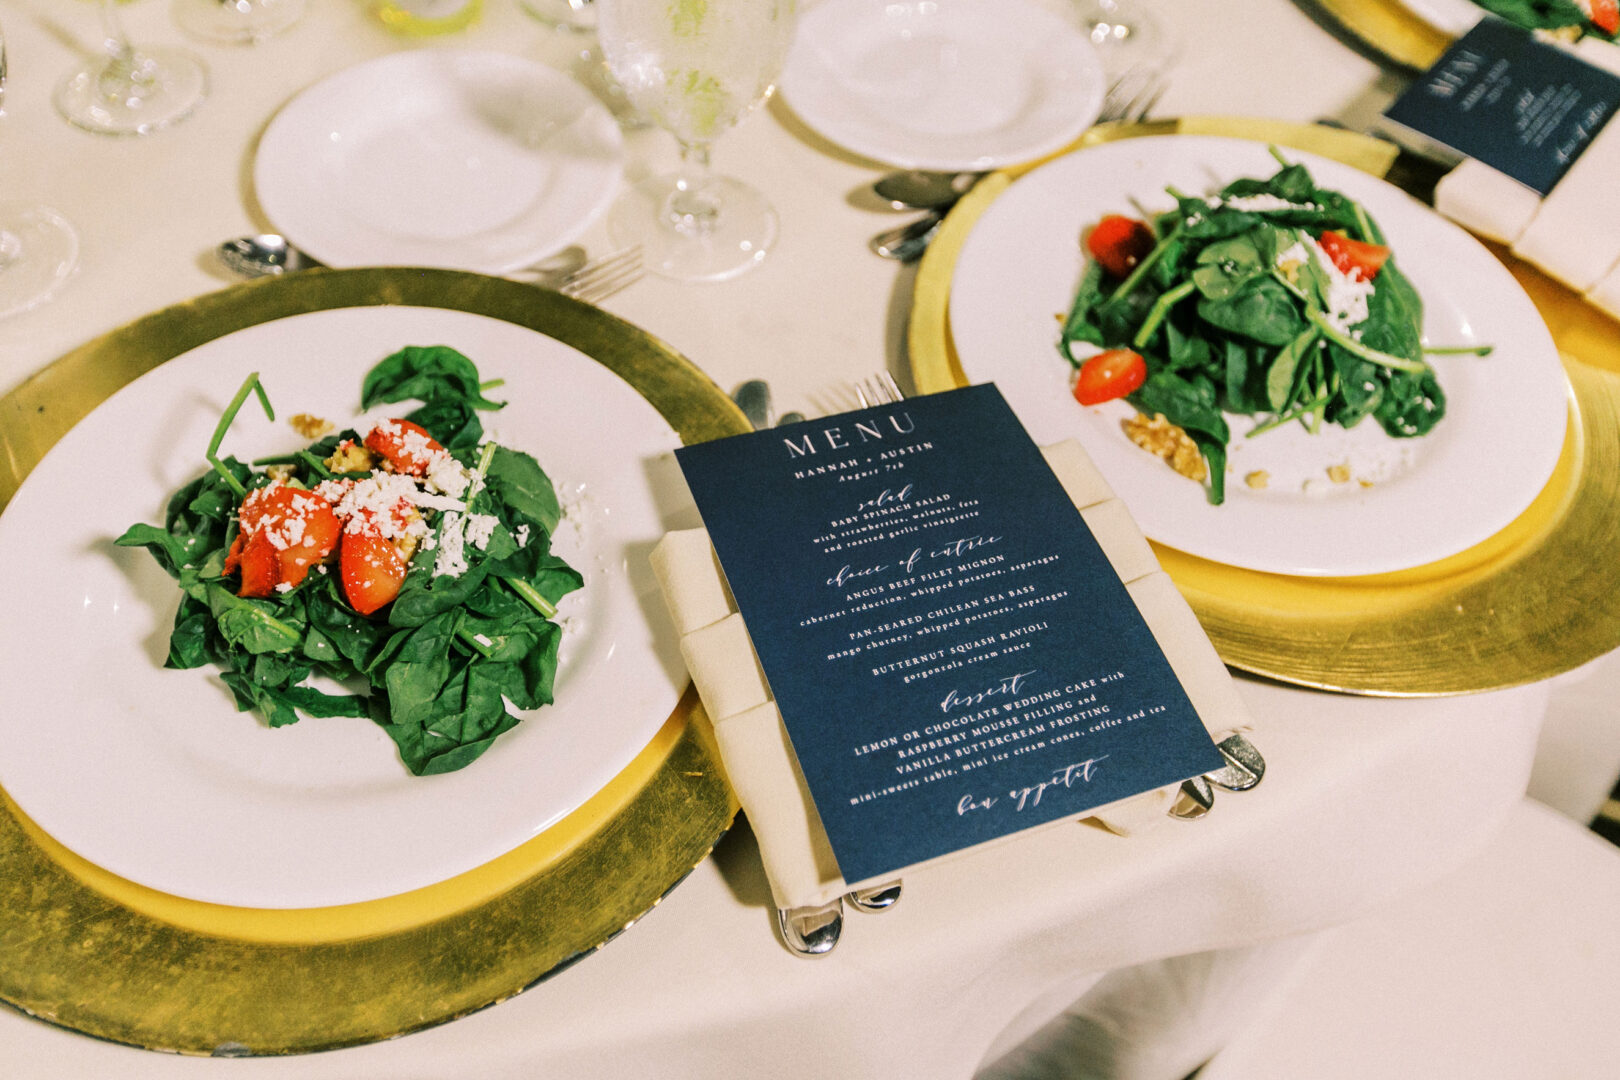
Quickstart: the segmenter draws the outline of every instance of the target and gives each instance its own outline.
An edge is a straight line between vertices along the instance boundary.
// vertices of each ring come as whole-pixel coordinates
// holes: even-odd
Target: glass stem
[[[692,144],[682,142],[680,146],[681,162],[674,191],[670,194],[665,207],[665,215],[671,227],[684,235],[701,236],[711,232],[720,213],[720,203],[713,193],[710,166],[710,149],[708,143]]]
[[[151,80],[151,74],[138,58],[123,26],[117,7],[118,0],[103,0],[102,17],[104,36],[104,48],[110,58],[98,81],[99,90],[105,99],[122,101],[140,97]]]

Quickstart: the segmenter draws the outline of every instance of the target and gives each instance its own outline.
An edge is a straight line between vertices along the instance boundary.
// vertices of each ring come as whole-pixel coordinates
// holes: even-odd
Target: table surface
[[[661,906],[596,956],[506,1004],[400,1041],[304,1058],[227,1062],[167,1057],[101,1043],[0,1011],[0,1070],[12,1077],[69,1075],[530,1076],[539,1064],[563,1076],[967,1076],[1009,1024],[1029,1026],[1109,968],[1159,956],[1238,945],[1331,924],[1438,873],[1481,844],[1521,794],[1550,691],[1546,685],[1453,700],[1393,701],[1329,696],[1242,680],[1272,774],[1254,795],[1223,797],[1203,822],[1170,824],[1128,841],[1076,825],[917,874],[895,912],[849,917],[841,947],[824,961],[791,958],[773,939],[767,895],[748,831],[740,829]],[[78,344],[151,311],[233,283],[210,255],[221,239],[272,228],[255,203],[251,182],[256,141],[270,118],[297,90],[356,62],[403,48],[475,47],[518,53],[569,70],[584,42],[531,20],[510,0],[490,0],[474,29],[442,40],[400,40],[373,21],[361,0],[315,0],[292,31],[250,48],[188,43],[211,66],[211,95],[185,123],[147,138],[103,138],[69,127],[50,106],[52,86],[101,35],[94,4],[0,0],[11,68],[0,132],[0,191],[12,199],[49,202],[74,222],[81,236],[81,270],[49,304],[0,322],[0,394]],[[868,254],[866,238],[902,219],[872,203],[868,185],[885,170],[822,141],[776,99],[716,144],[715,166],[766,191],[782,215],[780,243],[759,269],[723,285],[683,285],[648,277],[602,305],[672,344],[728,390],[752,376],[770,379],[778,409],[818,413],[849,407],[848,384],[885,368],[905,379],[904,335],[914,271]],[[1228,113],[1366,127],[1405,82],[1289,0],[1161,0],[1155,5],[1184,46],[1156,114]],[[166,2],[141,0],[122,9],[135,41],[179,43]],[[629,178],[673,165],[674,141],[654,129],[627,135]],[[609,247],[600,221],[583,238],[594,253]]]

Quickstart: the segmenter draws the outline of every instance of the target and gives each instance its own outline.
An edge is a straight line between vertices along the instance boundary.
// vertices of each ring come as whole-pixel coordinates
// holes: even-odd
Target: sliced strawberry
[[[1119,279],[1127,277],[1140,261],[1153,251],[1158,241],[1148,225],[1143,221],[1111,213],[1103,217],[1087,236],[1086,243],[1089,251],[1112,277]]]
[[[296,586],[307,576],[309,567],[324,560],[336,546],[341,528],[330,502],[317,493],[276,484],[248,493],[239,512],[240,529],[236,543],[228,554],[224,569],[227,574],[241,565],[244,580],[239,596],[270,596],[277,584]],[[270,552],[269,585],[265,585],[264,551]],[[250,557],[258,562],[249,568]]]
[[[399,419],[381,421],[365,438],[365,447],[384,458],[396,472],[417,476],[425,476],[434,459],[445,452],[442,446],[433,439],[425,429],[410,421]]]
[[[1613,35],[1620,31],[1620,4],[1615,0],[1590,0],[1590,21],[1599,29],[1608,34]]]
[[[274,594],[279,574],[279,563],[278,554],[266,531],[261,529],[250,538],[243,548],[240,561],[241,571],[241,585],[238,596],[264,598]]]
[[[229,575],[238,569],[245,544],[246,534],[239,529],[227,553],[223,566],[222,573]]]
[[[396,599],[406,575],[407,565],[391,542],[373,533],[347,531],[342,538],[340,553],[340,570],[345,596],[357,612],[368,615]]]
[[[323,506],[312,510],[304,517],[302,534],[285,548],[279,550],[280,581],[293,586],[300,584],[308,574],[310,567],[323,561],[339,543],[340,525],[331,506],[322,499]]]
[[[1348,277],[1366,282],[1372,282],[1390,256],[1390,248],[1356,240],[1332,230],[1323,232],[1319,239],[1320,246],[1337,268]]]

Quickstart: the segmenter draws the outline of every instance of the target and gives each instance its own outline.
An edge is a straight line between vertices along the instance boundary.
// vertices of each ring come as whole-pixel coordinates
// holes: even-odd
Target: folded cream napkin
[[[1620,123],[1607,124],[1545,198],[1490,166],[1473,159],[1466,160],[1440,180],[1435,193],[1435,209],[1471,231],[1510,246],[1514,254],[1530,262],[1616,317],[1620,317],[1620,215],[1614,212],[1615,193],[1620,184]]]
[[[768,685],[705,529],[668,532],[651,554],[652,566],[664,592],[690,673],[712,721],[723,764],[756,835],[776,906],[786,908],[824,905],[850,891],[883,882],[844,882]],[[1230,676],[1184,599],[1161,569],[1147,541],[1077,442],[1068,441],[1044,448],[1042,452],[1119,575],[1215,741],[1252,728],[1251,721]],[[1178,786],[1173,785],[1092,811],[1085,815],[1122,836],[1165,821]]]

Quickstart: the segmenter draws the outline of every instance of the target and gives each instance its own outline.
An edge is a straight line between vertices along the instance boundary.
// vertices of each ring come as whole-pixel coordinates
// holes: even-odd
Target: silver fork
[[[591,260],[554,282],[536,282],[541,286],[586,303],[596,304],[641,279],[645,274],[641,246],[637,244],[606,256]],[[522,281],[521,274],[513,276]]]
[[[1108,87],[1097,123],[1118,122],[1129,123],[1145,119],[1168,87],[1168,81],[1158,69],[1143,64],[1126,70]]]

